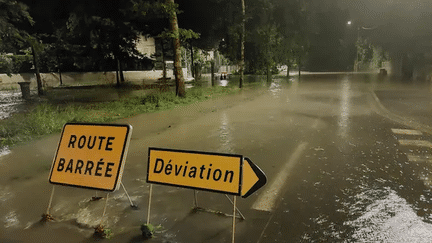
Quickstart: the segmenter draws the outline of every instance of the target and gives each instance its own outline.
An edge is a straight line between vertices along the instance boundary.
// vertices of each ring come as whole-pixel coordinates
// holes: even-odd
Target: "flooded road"
[[[56,221],[43,224],[37,223],[46,211],[53,186],[48,183],[48,175],[59,137],[59,133],[30,144],[13,148],[10,153],[0,157],[0,242],[94,242],[92,235],[96,226],[101,222],[113,232],[112,239],[105,242],[144,242],[139,229],[141,224],[146,223],[149,203],[149,186],[146,182],[148,147],[154,147],[240,154],[248,157],[267,174],[268,184],[246,199],[238,199],[238,208],[247,218],[236,222],[236,242],[430,242],[432,234],[431,202],[432,198],[430,173],[432,169],[431,135],[427,133],[379,115],[379,107],[371,96],[371,87],[388,85],[367,76],[355,76],[347,74],[303,76],[300,81],[296,79],[275,78],[270,84],[260,81],[260,88],[168,111],[142,115],[120,121],[134,127],[122,182],[138,209],[131,208],[123,189],[109,194],[108,201],[105,193],[76,188],[56,186],[51,212]],[[231,242],[231,218],[209,213],[190,211],[194,205],[194,193],[191,189],[153,185],[150,222],[157,226],[156,237],[145,242]],[[198,206],[224,212],[232,212],[232,204],[221,194],[199,191]],[[106,199],[93,202],[90,200],[94,196],[102,196]],[[106,216],[101,217],[106,203]]]

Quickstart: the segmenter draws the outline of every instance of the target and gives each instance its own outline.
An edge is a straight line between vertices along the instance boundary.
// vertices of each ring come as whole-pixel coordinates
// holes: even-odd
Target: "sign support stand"
[[[244,216],[236,206],[237,196],[247,197],[266,184],[267,179],[265,175],[259,167],[253,164],[251,160],[241,155],[233,154],[212,153],[208,152],[167,149],[149,147],[148,157],[147,176],[146,182],[151,184],[150,189],[148,214],[147,223],[149,224],[152,189],[151,185],[154,183],[159,184],[184,187],[194,189],[194,203],[193,213],[200,211],[209,212],[221,216],[232,217],[232,242],[234,243],[235,239],[235,231],[236,217],[245,220]],[[232,215],[209,209],[202,208],[198,206],[197,192],[195,189],[199,189],[221,193],[224,193],[233,206],[233,211]],[[233,195],[233,202],[230,198],[227,194]],[[207,183],[202,183],[204,179]],[[199,176],[196,175],[199,170]]]
[[[214,210],[202,208],[198,206],[197,199],[197,193],[198,193],[195,189],[194,191],[194,210],[195,212],[199,210],[206,212],[214,213],[215,212]],[[232,216],[237,217],[243,220],[245,220],[245,218],[243,214],[241,212],[235,205],[233,201],[229,198],[227,194],[225,194],[226,198],[230,201],[233,206],[234,204],[234,206],[236,210]],[[219,213],[226,216],[231,217],[231,215],[224,213]],[[238,212],[239,216],[236,215],[236,211]]]
[[[122,187],[126,195],[126,196],[128,199],[132,208],[137,208],[138,206],[133,203],[123,183],[121,181],[120,184]],[[99,191],[97,191],[96,190],[95,195],[90,201],[96,201],[101,199],[104,197],[99,197],[97,192]]]
[[[134,205],[125,187],[123,183],[121,181],[120,183],[123,189],[124,190],[127,197],[128,198],[132,208],[137,208],[137,205]]]
[[[235,200],[233,204],[233,201],[228,197],[229,196],[225,194],[225,195],[227,198],[231,203],[231,205],[232,203],[241,217],[242,220],[245,220],[245,218],[243,214],[241,212],[235,205]],[[234,198],[236,198],[235,195]],[[235,211],[234,214],[235,216]]]

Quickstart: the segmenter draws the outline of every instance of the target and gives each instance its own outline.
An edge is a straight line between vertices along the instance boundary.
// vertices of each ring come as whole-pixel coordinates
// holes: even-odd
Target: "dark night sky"
[[[422,25],[427,25],[431,23],[424,22],[432,16],[432,0],[339,0],[339,5],[343,8],[348,8],[354,21],[359,20],[368,25],[376,25],[387,24],[390,22],[397,22],[403,24],[410,24],[414,29]]]
[[[375,36],[379,41],[388,45],[393,45],[396,49],[405,48],[415,48],[419,51],[428,49],[432,49],[432,0],[338,0],[339,7],[349,9],[352,21],[355,26],[372,27],[377,29]]]

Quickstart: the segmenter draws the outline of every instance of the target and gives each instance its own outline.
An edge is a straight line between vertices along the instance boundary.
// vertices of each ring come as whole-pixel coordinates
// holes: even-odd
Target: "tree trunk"
[[[267,64],[267,83],[271,83],[271,79],[272,75],[271,72],[271,68],[269,64]]]
[[[215,77],[214,73],[215,67],[215,62],[213,59],[211,62],[211,83],[213,88],[215,85]]]
[[[118,88],[120,85],[119,72],[119,68],[118,64],[119,62],[117,57],[115,57],[115,60],[117,64],[116,67],[116,81],[117,83],[116,84]]]
[[[195,76],[195,72],[194,59],[194,55],[193,48],[192,44],[190,44],[191,56],[191,72],[193,79]]]
[[[58,70],[59,76],[60,86],[64,85],[63,84],[62,79],[62,74],[60,68]]]
[[[163,72],[162,76],[163,74],[162,79],[163,83],[165,84],[167,77],[167,71],[165,59],[164,50],[162,50],[162,68]]]
[[[120,80],[121,84],[122,83],[125,81],[123,73],[123,70],[121,62],[118,58],[117,60],[119,72]]]
[[[59,77],[60,86],[61,86],[63,85],[62,78],[61,70],[60,66],[61,68],[60,58],[58,54],[57,56],[57,65]]]
[[[300,79],[301,73],[301,56],[299,56],[298,59],[298,75]]]
[[[288,61],[287,68],[287,78],[291,77],[290,76],[290,66],[291,66],[289,62]]]
[[[163,43],[162,46],[162,53],[161,51],[162,59],[162,71],[163,71],[162,75],[162,79],[160,83],[161,90],[166,91],[168,91],[167,74],[167,69],[165,57],[165,51]]]
[[[185,97],[186,93],[185,92],[185,87],[184,80],[181,63],[181,50],[179,34],[178,26],[178,22],[176,12],[172,12],[171,15],[170,21],[171,25],[171,29],[175,36],[173,42],[175,53],[174,64],[176,83],[176,95],[180,97]],[[167,0],[165,1],[169,4],[174,4],[174,0]]]
[[[31,48],[33,56],[33,61],[35,69],[35,73],[37,82],[38,96],[42,96],[43,94],[43,89],[42,84],[41,77],[38,64],[37,55],[33,46],[31,46]]]
[[[241,0],[242,8],[242,20],[241,29],[242,27],[241,34],[241,52],[240,69],[240,73],[239,88],[241,88],[243,87],[244,75],[245,55],[245,46],[244,48],[245,42],[245,4],[244,0]]]

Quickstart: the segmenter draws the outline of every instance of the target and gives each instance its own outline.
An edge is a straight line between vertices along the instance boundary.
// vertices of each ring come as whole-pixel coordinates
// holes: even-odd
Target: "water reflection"
[[[351,84],[348,78],[348,76],[344,76],[346,77],[342,80],[340,94],[340,108],[338,122],[338,135],[344,138],[348,137],[349,122],[349,118],[351,106],[350,101],[351,91],[350,86]]]
[[[232,153],[234,152],[233,145],[233,141],[232,128],[230,127],[230,123],[229,118],[226,112],[224,111],[221,115],[221,124],[218,130],[220,141],[220,151],[223,152],[228,153]]]
[[[297,99],[298,96],[299,84],[298,80],[291,78],[289,78],[290,85],[291,95],[288,95],[286,98],[286,102],[289,103],[293,100]]]
[[[281,86],[281,80],[279,79],[275,79],[270,85],[268,89],[272,95],[273,97],[278,98],[282,89]]]
[[[220,80],[219,82],[219,86],[223,86],[224,87],[228,86],[228,82],[229,84],[228,80]]]

